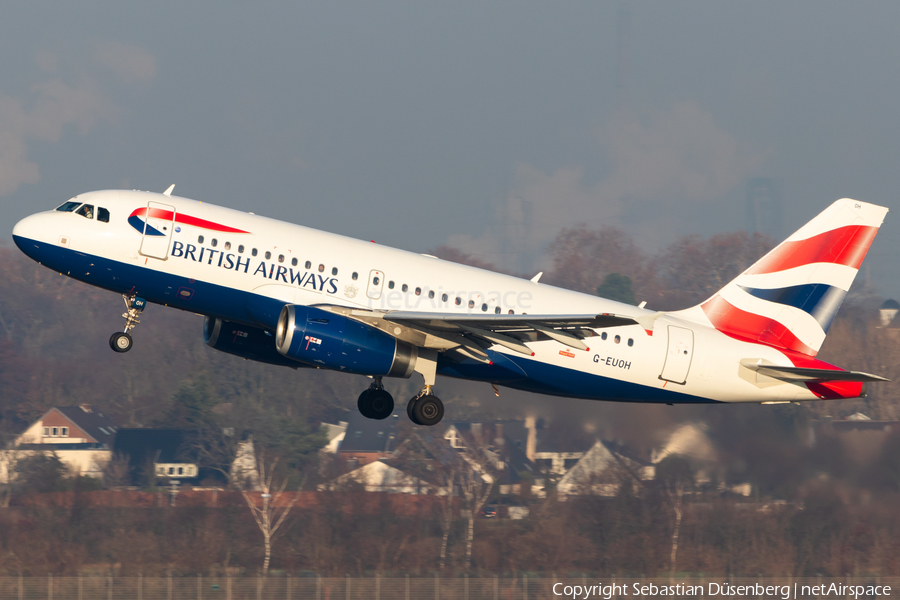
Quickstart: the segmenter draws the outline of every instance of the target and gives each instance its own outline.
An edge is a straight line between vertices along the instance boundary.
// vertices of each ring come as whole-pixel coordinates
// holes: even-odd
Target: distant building
[[[50,409],[15,440],[12,447],[4,450],[0,456],[0,483],[8,483],[16,461],[38,453],[54,453],[69,470],[70,474],[100,478],[111,457],[111,448],[117,430],[109,416],[93,410],[88,403],[78,406],[56,407]]]
[[[636,485],[643,481],[653,479],[654,475],[653,467],[649,463],[625,455],[622,449],[608,442],[598,440],[559,481],[556,487],[557,493],[560,498],[572,495],[594,495],[612,497],[618,494],[623,485]]]
[[[880,321],[881,327],[896,327],[893,322],[900,308],[900,303],[893,299],[888,299],[880,306]]]

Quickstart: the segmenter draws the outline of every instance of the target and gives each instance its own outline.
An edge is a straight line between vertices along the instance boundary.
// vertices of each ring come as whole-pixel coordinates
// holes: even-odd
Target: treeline
[[[216,506],[161,506],[121,508],[92,506],[90,492],[73,492],[68,495],[49,495],[50,502],[13,506],[0,512],[0,573],[72,575],[81,572],[111,572],[117,575],[257,574],[263,562],[262,537],[239,493],[220,492]],[[789,503],[748,503],[699,495],[684,502],[674,572],[716,576],[833,576],[900,573],[900,515],[896,510],[897,496],[879,496],[864,503],[847,498],[854,493],[834,483],[820,482],[805,485],[801,498]],[[625,487],[617,498],[578,497],[562,503],[552,498],[534,505],[526,520],[481,519],[477,522],[470,571],[465,571],[465,519],[453,517],[444,574],[529,573],[592,573],[605,576],[660,576],[672,571],[673,497],[664,486],[651,486],[636,496]],[[330,576],[408,573],[422,575],[439,571],[442,530],[441,498],[347,491],[310,494],[294,509],[273,542],[271,569],[296,574],[307,570]]]

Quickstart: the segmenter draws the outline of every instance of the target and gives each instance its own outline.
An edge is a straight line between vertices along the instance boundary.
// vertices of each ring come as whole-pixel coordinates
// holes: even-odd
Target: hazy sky
[[[772,177],[784,197],[784,234],[794,230],[837,198],[847,196],[896,208],[900,181],[900,40],[900,2],[870,2],[477,2],[231,3],[213,3],[33,2],[4,5],[0,39],[0,226],[6,239],[17,219],[85,191],[122,187],[161,191],[174,182],[177,194],[422,252],[446,242],[498,264],[521,269],[541,267],[535,257],[564,225],[610,223],[625,226],[653,250],[685,233],[709,234],[741,228],[748,177]],[[882,294],[900,297],[900,210],[889,214],[869,256],[871,282]]]

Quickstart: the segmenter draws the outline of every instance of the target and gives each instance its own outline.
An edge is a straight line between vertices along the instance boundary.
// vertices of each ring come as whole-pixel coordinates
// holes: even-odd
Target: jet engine
[[[217,350],[244,358],[271,364],[295,368],[308,366],[281,355],[275,348],[274,337],[271,333],[262,329],[234,323],[217,318],[206,316],[204,322],[203,332],[205,343],[209,346]]]
[[[280,354],[288,358],[324,368],[371,376],[408,377],[413,373],[418,354],[416,346],[396,339],[384,332],[341,315],[302,305],[285,305],[280,314],[275,335],[275,346]]]

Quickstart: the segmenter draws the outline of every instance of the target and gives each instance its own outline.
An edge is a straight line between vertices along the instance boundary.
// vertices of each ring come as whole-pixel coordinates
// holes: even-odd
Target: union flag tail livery
[[[714,328],[734,338],[760,343],[814,357],[819,350],[834,318],[850,287],[888,209],[849,199],[840,199],[767,254],[701,306],[703,312]]]
[[[84,193],[53,209],[22,219],[13,230],[14,241],[26,255],[61,274],[123,295],[126,305],[124,328],[110,337],[112,351],[127,352],[134,343],[131,334],[148,304],[164,305],[204,315],[203,336],[210,348],[276,366],[325,368],[372,378],[358,398],[358,409],[367,418],[384,419],[393,414],[394,402],[382,379],[421,374],[424,386],[405,406],[410,420],[420,425],[436,425],[445,413],[442,401],[433,393],[437,375],[467,379],[544,394],[592,400],[661,403],[779,403],[864,396],[866,382],[885,381],[879,376],[840,369],[815,358],[829,327],[888,209],[848,199],[836,202],[701,305],[683,311],[660,312],[541,284],[538,278],[524,280],[170,195],[171,187],[163,193],[112,190]]]

